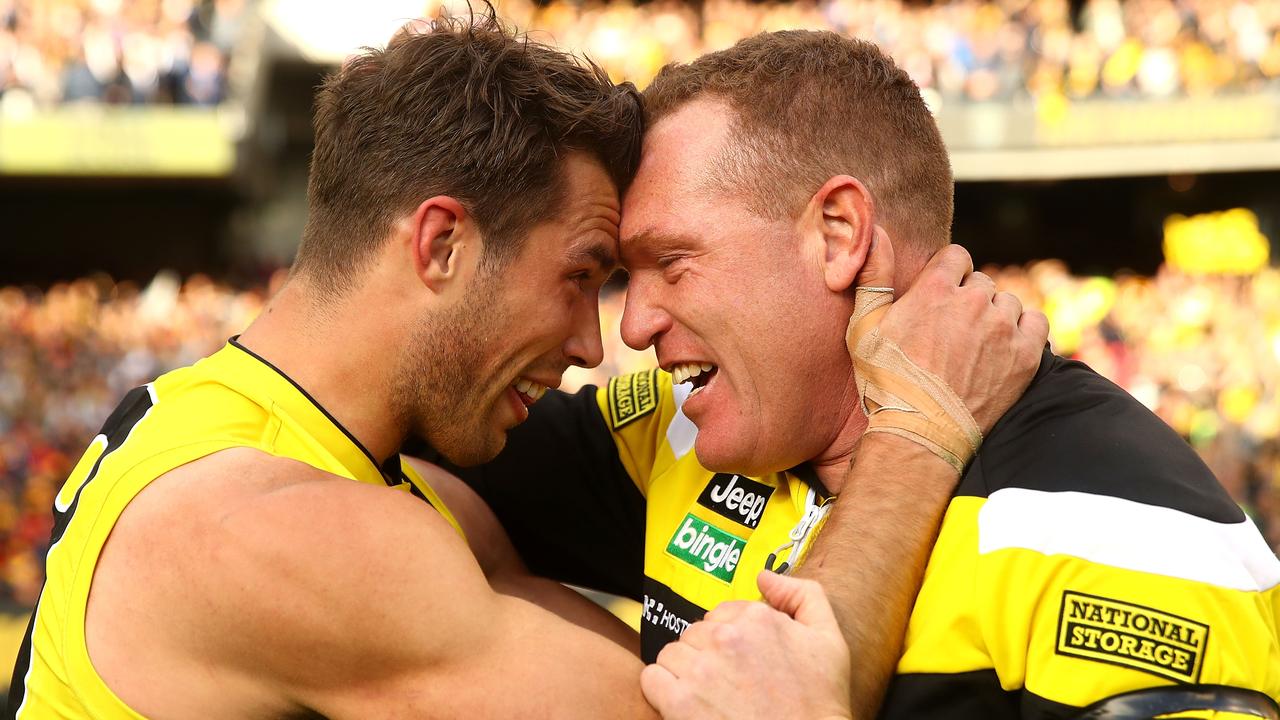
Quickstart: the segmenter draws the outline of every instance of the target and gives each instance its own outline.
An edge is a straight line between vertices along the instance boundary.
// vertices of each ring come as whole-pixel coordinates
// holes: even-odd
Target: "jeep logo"
[[[752,529],[757,528],[766,505],[775,489],[769,486],[741,476],[721,473],[714,476],[698,499],[698,503],[724,517]]]

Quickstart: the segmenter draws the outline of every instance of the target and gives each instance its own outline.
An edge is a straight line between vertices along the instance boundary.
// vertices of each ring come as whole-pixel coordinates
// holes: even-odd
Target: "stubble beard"
[[[403,427],[426,441],[451,462],[460,466],[476,465],[493,459],[502,448],[505,439],[491,427],[491,416],[497,397],[491,397],[492,389],[485,385],[482,371],[497,353],[495,328],[501,325],[491,288],[486,284],[471,291],[460,306],[420,320],[414,329],[401,361],[395,396],[400,400],[397,412]]]

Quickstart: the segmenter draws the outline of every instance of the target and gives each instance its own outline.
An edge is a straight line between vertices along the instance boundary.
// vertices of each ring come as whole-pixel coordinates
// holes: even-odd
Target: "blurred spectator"
[[[1228,91],[1253,91],[1280,84],[1280,4],[1270,0],[1120,0],[1086,0],[1079,18],[1071,18],[1068,0],[956,0],[923,4],[888,0],[799,0],[792,2],[755,2],[751,0],[705,0],[700,18],[690,4],[661,0],[641,5],[616,1],[602,4],[555,0],[541,8],[521,0],[500,4],[500,11],[521,27],[534,29],[560,45],[591,56],[618,79],[627,78],[643,87],[666,62],[687,61],[761,31],[797,28],[828,29],[876,42],[893,56],[930,97],[969,101],[1008,100],[1020,95],[1086,97],[1095,95],[1160,97]]]
[[[0,101],[47,106],[62,102],[90,101],[117,104],[173,103],[205,105],[218,103],[224,94],[227,61],[247,11],[245,0],[0,0]]]
[[[1078,18],[1071,17],[1068,0],[954,0],[921,4],[890,0],[797,0],[793,1],[707,0],[700,5],[676,0],[586,2],[557,0],[540,5],[528,0],[498,2],[500,14],[539,38],[590,56],[616,77],[644,85],[669,61],[687,61],[761,31],[797,28],[828,29],[877,42],[907,70],[936,107],[937,101],[1007,101],[1014,98],[1161,97],[1258,90],[1280,86],[1280,2],[1262,0],[1086,0]],[[39,105],[81,100],[115,103],[164,103],[215,104],[224,97],[228,58],[254,5],[248,0],[0,0],[0,95],[20,94]],[[426,0],[422,13],[467,12],[463,0]]]

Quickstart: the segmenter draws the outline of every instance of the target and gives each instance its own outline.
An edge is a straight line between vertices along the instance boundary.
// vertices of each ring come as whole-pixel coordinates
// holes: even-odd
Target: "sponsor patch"
[[[646,576],[644,582],[644,598],[641,623],[641,642],[642,658],[646,664],[655,662],[658,654],[666,644],[676,641],[689,625],[702,619],[706,613],[703,608],[687,600],[667,586]]]
[[[611,425],[614,430],[620,429],[628,424],[653,412],[657,406],[657,370],[612,378],[609,382],[608,397]]]
[[[667,553],[677,559],[727,583],[732,581],[740,558],[741,552],[746,543],[743,539],[722,530],[702,520],[691,514],[687,514],[668,543]]]
[[[721,473],[715,475],[707,485],[697,501],[701,505],[728,519],[752,529],[758,528],[763,511],[775,488],[738,475]]]
[[[1059,619],[1056,649],[1058,654],[1123,666],[1179,682],[1199,683],[1209,634],[1209,625],[1186,618],[1138,605],[1072,591],[1064,591]]]

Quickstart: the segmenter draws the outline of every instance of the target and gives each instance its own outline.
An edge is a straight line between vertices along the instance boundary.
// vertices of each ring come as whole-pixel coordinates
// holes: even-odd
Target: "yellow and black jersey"
[[[1082,365],[1047,354],[1028,392],[991,431],[951,500],[908,629],[905,649],[880,717],[888,718],[1064,718],[1105,697],[1156,686],[1222,685],[1252,689],[1280,699],[1280,564],[1259,533],[1186,443],[1128,394]],[[548,393],[533,409],[529,422],[511,433],[507,449],[491,465],[461,472],[496,511],[533,570],[559,579],[643,599],[642,644],[646,661],[719,601],[759,597],[754,578],[812,504],[822,503],[823,492],[806,468],[760,477],[710,472],[699,465],[692,449],[697,428],[679,411],[686,391],[658,370],[620,378],[574,395]]]
[[[278,456],[294,459],[335,475],[370,484],[394,486],[433,504],[461,534],[456,522],[435,493],[411,467],[397,456],[379,466],[369,452],[294,381],[232,339],[222,350],[192,366],[170,372],[128,394],[95,437],[54,500],[55,523],[46,562],[46,580],[23,643],[11,683],[7,717],[115,720],[142,718],[111,691],[92,666],[85,641],[85,614],[90,585],[101,549],[125,506],[153,480],[178,466],[230,447],[249,447]]]

